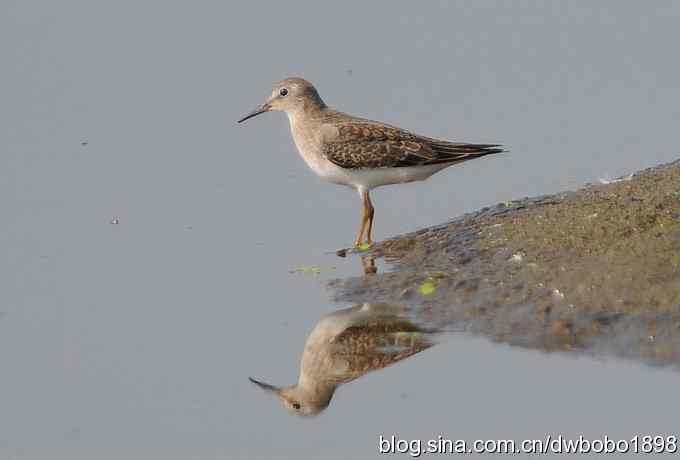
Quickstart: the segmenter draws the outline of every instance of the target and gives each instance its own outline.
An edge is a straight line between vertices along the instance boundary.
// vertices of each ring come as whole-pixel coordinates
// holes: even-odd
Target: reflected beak
[[[238,119],[238,123],[244,122],[245,121],[256,116],[266,112],[270,110],[271,109],[271,105],[269,103],[265,103],[255,109],[247,115],[239,120]]]
[[[278,394],[280,389],[274,386],[257,380],[251,377],[248,377],[250,381],[266,391],[270,391]]]

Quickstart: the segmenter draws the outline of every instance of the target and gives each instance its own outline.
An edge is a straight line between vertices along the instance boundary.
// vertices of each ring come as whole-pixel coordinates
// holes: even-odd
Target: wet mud
[[[440,330],[462,331],[487,336],[496,341],[535,349],[631,358],[654,364],[680,366],[680,160],[672,163],[645,170],[607,184],[588,185],[577,191],[506,202],[465,215],[450,222],[387,240],[360,254],[347,253],[348,257],[361,257],[363,266],[374,266],[373,258],[387,263],[387,271],[330,282],[334,300],[348,302],[383,302],[408,305],[416,319],[425,327]]]

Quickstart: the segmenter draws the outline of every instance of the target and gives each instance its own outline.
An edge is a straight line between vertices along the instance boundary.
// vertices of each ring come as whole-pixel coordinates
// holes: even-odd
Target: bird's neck
[[[306,379],[301,377],[294,390],[298,397],[302,400],[310,402],[321,407],[327,407],[334,394],[337,385],[331,382],[325,381],[321,379],[316,380],[312,379]]]
[[[328,108],[323,101],[319,99],[318,101],[307,101],[302,105],[292,110],[287,112],[290,121],[292,125],[298,125],[302,123],[306,124],[311,123],[323,117]]]

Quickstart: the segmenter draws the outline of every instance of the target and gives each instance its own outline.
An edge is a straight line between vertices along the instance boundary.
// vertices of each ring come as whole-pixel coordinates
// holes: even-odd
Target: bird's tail
[[[505,152],[501,144],[483,144],[457,143],[445,141],[433,140],[429,144],[437,157],[430,163],[458,162],[493,154]]]

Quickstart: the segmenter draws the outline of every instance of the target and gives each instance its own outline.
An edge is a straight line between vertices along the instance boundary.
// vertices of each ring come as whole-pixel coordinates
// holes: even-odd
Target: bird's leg
[[[367,203],[366,199],[368,191],[363,190],[359,190],[360,197],[362,198],[363,206],[363,213],[361,226],[355,242],[355,246],[358,247],[362,246],[363,242],[363,238],[366,231],[367,226],[369,219],[369,210],[366,204]],[[370,199],[368,202],[370,203]]]
[[[374,208],[370,199],[369,191],[366,191],[364,197],[364,207],[368,222],[367,229],[367,243],[369,246],[373,244],[372,237],[372,231],[374,215]]]
[[[362,218],[362,222],[356,239],[355,244],[356,247],[360,247],[362,245],[363,237],[363,236],[365,232],[367,220],[366,215],[366,210],[364,210],[364,214]]]

